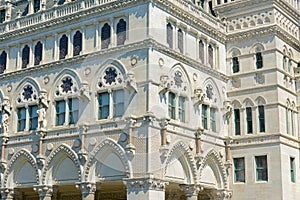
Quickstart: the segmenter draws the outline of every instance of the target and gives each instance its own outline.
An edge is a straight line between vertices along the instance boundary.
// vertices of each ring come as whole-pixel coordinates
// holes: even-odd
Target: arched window
[[[170,22],[169,24],[168,22],[167,27],[167,42],[170,48],[173,48],[173,28]]]
[[[117,25],[117,45],[124,45],[126,38],[126,22],[122,19],[120,19],[119,23]]]
[[[43,47],[42,43],[40,41],[36,44],[34,52],[34,65],[39,65],[42,59],[42,55]]]
[[[256,55],[256,67],[257,69],[261,69],[263,66],[263,60],[262,53],[261,52],[257,52]]]
[[[111,33],[111,29],[110,24],[109,26],[107,22],[102,28],[101,31],[101,49],[107,49],[109,47],[110,43]]]
[[[259,132],[265,132],[265,115],[264,106],[260,105],[259,107],[258,105],[258,110],[259,126]]]
[[[245,128],[247,128],[247,132],[248,134],[252,134],[253,133],[253,129],[252,114],[252,108],[250,107],[246,107],[246,123],[247,127]]]
[[[34,0],[33,4],[35,5],[33,5],[34,9],[34,13],[38,12],[40,9],[40,0]]]
[[[82,33],[79,31],[77,31],[74,36],[73,39],[73,56],[81,55],[80,54],[80,53],[82,50]]]
[[[240,109],[236,108],[234,110],[234,121],[235,135],[241,135],[240,126]]]
[[[214,67],[214,54],[213,56],[214,52],[213,48],[210,44],[208,47],[208,62],[211,67]]]
[[[1,9],[3,10],[0,10],[0,23],[3,23],[5,20],[5,9]]]
[[[205,53],[204,48],[204,44],[202,40],[200,40],[199,43],[199,58],[202,64],[203,62],[204,64],[204,57]]]
[[[181,54],[182,52],[183,54],[183,33],[181,29],[178,29],[178,48]]]
[[[238,57],[234,57],[233,56],[232,61],[233,66],[232,67],[233,73],[235,73],[239,72],[239,58]]]
[[[30,49],[28,45],[27,45],[23,48],[22,53],[22,69],[27,67],[29,63],[29,61]]]
[[[0,74],[4,73],[6,69],[7,59],[7,53],[4,51],[3,51],[0,56]]]
[[[59,5],[63,5],[65,2],[65,0],[58,0],[57,4]]]
[[[60,61],[61,59],[65,59],[65,58],[68,53],[68,37],[64,34],[61,38],[59,44],[59,57]]]

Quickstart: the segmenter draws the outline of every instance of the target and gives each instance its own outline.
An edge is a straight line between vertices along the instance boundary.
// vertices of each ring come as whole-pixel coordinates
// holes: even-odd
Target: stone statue
[[[203,103],[206,96],[206,95],[201,88],[196,88],[194,91],[194,104],[199,105]]]
[[[39,129],[43,129],[46,128],[47,123],[46,116],[46,108],[41,106],[40,107],[37,111],[38,117],[38,127]]]
[[[38,101],[39,105],[40,105],[45,108],[48,108],[49,106],[48,100],[47,97],[47,92],[45,90],[41,90],[40,93],[39,98],[38,96]]]
[[[5,112],[2,114],[2,116],[1,127],[3,131],[3,133],[8,133],[9,131],[9,114]]]

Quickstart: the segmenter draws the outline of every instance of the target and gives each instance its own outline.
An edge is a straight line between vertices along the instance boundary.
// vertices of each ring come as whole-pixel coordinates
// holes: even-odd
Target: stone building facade
[[[202,0],[198,1],[180,0],[16,0],[7,0],[0,5],[0,108],[1,134],[0,185],[1,199],[35,200],[101,199],[166,199],[211,200],[244,199],[298,199],[300,176],[297,172],[299,168],[298,88],[299,26],[299,1],[277,0],[249,1],[245,0]]]

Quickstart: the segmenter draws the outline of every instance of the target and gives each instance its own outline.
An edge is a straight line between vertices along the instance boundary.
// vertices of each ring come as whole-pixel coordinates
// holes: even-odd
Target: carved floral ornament
[[[28,84],[26,85],[25,85],[18,95],[17,99],[16,100],[18,104],[23,103],[33,102],[38,100],[38,93],[37,91],[32,85]]]
[[[116,68],[112,66],[109,66],[104,72],[101,76],[98,82],[98,86],[100,89],[108,87],[119,86],[117,85],[122,85],[124,81],[122,73]]]
[[[58,85],[56,86],[55,95],[58,96],[62,96],[68,94],[76,94],[79,90],[77,83],[77,82],[73,77],[69,76],[64,76],[66,77],[62,78]]]

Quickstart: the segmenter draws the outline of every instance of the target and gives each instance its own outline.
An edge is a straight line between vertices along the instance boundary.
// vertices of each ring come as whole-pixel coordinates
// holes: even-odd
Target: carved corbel
[[[135,151],[136,149],[133,143],[133,128],[134,128],[137,121],[134,117],[130,116],[132,117],[128,117],[126,120],[128,124],[128,142],[126,146],[125,147],[126,152],[129,156],[131,158],[135,155]]]
[[[44,156],[40,154],[41,155],[37,155],[36,159],[38,168],[41,169],[43,168],[45,164],[45,159],[46,161],[45,157],[46,156]]]
[[[204,102],[206,95],[204,91],[200,88],[196,88],[195,90],[194,88],[194,98],[193,96],[194,105],[200,105]]]
[[[33,187],[34,191],[38,192],[40,198],[43,199],[46,197],[51,197],[53,194],[53,187],[49,185],[36,185],[34,186]]]
[[[170,87],[169,80],[169,76],[167,75],[162,75],[160,78],[159,93],[164,94],[168,91]]]
[[[135,77],[135,74],[132,72],[128,72],[126,75],[125,84],[124,82],[125,86],[124,87],[129,90],[131,91],[138,92],[137,85]]]
[[[80,97],[87,100],[90,100],[91,96],[91,95],[88,83],[87,82],[83,82],[82,84],[81,82],[79,93],[80,93]]]
[[[96,192],[97,188],[97,187],[96,183],[88,182],[78,182],[80,183],[76,183],[76,188],[81,190],[83,199],[90,194],[94,194]]]
[[[42,107],[47,108],[49,107],[49,101],[47,97],[47,91],[45,90],[41,90],[39,95],[38,98],[38,105]]]

